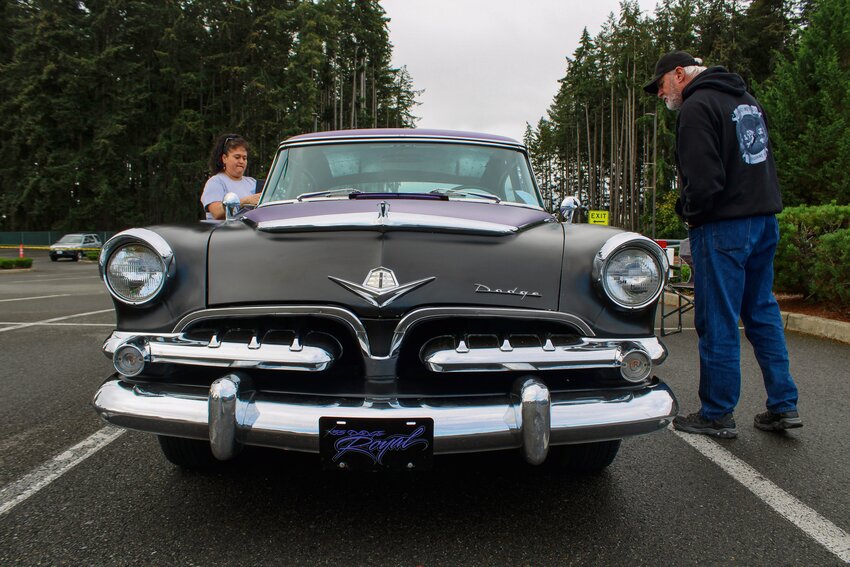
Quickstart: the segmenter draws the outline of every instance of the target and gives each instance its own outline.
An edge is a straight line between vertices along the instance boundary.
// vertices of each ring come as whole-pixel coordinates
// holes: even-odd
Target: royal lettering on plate
[[[517,287],[511,289],[503,290],[499,288],[493,289],[484,284],[475,283],[475,293],[485,293],[520,296],[523,301],[527,297],[533,297],[540,298],[541,294],[536,291],[521,290]]]
[[[382,430],[371,431],[363,430],[339,430],[335,428],[328,430],[326,434],[335,437],[334,446],[336,453],[332,460],[336,462],[349,453],[361,454],[370,458],[374,464],[382,465],[384,456],[389,452],[401,452],[419,446],[423,450],[427,449],[429,445],[428,441],[422,437],[425,432],[425,426],[420,426],[408,434],[395,434],[384,437],[386,433]]]

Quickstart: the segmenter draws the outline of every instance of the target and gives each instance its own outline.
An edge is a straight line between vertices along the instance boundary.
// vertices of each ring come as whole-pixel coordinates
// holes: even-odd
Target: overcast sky
[[[594,37],[611,12],[619,13],[619,0],[382,0],[381,4],[390,19],[389,28],[395,66],[407,65],[417,89],[425,89],[413,114],[421,118],[417,127],[478,131],[509,136],[521,141],[527,121],[533,125],[546,113],[566,71],[566,58],[576,50],[583,27]],[[654,11],[656,0],[638,0],[641,9],[650,13]]]

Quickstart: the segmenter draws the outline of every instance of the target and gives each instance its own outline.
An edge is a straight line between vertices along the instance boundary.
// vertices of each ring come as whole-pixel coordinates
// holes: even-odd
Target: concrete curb
[[[782,312],[785,331],[792,331],[816,336],[830,339],[850,344],[850,323],[795,313]]]
[[[781,316],[783,321],[783,326],[786,331],[791,331],[839,341],[843,343],[850,344],[850,323],[791,312],[781,312]],[[675,295],[665,292],[664,296],[664,300],[667,305],[677,305],[677,299]]]

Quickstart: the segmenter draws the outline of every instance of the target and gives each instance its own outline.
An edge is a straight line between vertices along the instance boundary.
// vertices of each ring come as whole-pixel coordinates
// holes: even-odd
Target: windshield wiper
[[[497,196],[478,188],[438,188],[429,192],[432,194],[447,195],[458,195],[463,196],[478,197],[495,201],[496,203],[500,203],[502,199]]]
[[[363,192],[354,188],[342,188],[338,189],[303,193],[296,197],[297,202],[306,199],[316,197],[322,197],[331,196],[337,194],[359,194]]]

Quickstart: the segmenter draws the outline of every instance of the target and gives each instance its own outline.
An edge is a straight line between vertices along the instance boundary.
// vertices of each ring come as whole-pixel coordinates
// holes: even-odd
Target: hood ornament
[[[358,295],[376,307],[384,307],[403,295],[436,279],[436,277],[430,277],[400,285],[393,271],[384,267],[377,267],[368,273],[362,285],[351,282],[332,276],[328,276],[329,279]]]

